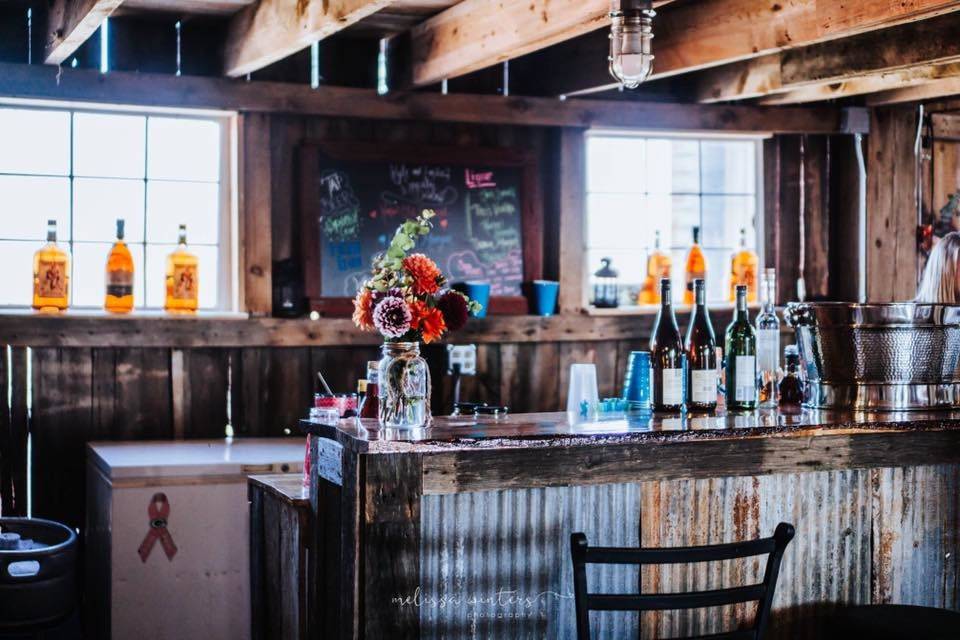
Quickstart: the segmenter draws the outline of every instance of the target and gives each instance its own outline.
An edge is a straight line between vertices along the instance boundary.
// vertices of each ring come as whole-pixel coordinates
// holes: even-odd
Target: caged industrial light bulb
[[[612,76],[624,86],[631,89],[635,88],[649,76],[653,64],[652,43],[653,36],[652,22],[655,15],[651,0],[612,0],[610,16],[612,22],[610,36],[609,70]]]

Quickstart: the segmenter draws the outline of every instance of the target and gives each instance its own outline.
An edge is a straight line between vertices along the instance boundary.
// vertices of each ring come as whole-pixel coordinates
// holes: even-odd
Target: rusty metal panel
[[[571,561],[569,551],[569,535],[583,530],[592,544],[607,546],[637,546],[639,542],[639,487],[635,484],[614,484],[579,487],[543,488],[424,496],[421,508],[421,591],[419,600],[422,638],[458,638],[575,639],[575,631]],[[591,591],[636,593],[637,569],[614,566],[589,568],[588,584]],[[637,638],[637,615],[632,613],[606,612],[592,614],[594,638]]]
[[[752,539],[760,536],[760,508],[757,478],[749,477],[731,477],[713,479],[646,482],[641,484],[641,540],[644,547],[663,547],[701,545]],[[648,567],[643,568],[642,590],[647,593],[663,593],[710,589],[756,583],[762,579],[762,558],[758,559]],[[748,605],[686,611],[653,612],[644,614],[642,621],[643,638],[675,637],[717,633],[751,623],[756,606]]]
[[[871,473],[874,518],[873,529],[874,542],[873,557],[874,577],[872,593],[874,603],[896,603],[960,609],[957,557],[960,552],[960,465],[932,465],[915,467],[874,469]]]
[[[796,528],[796,536],[785,552],[773,607],[771,638],[817,638],[830,612],[839,604],[865,604],[870,602],[871,503],[868,470],[838,471],[764,476],[759,478],[759,491],[762,497],[760,509],[760,528],[763,535],[770,535],[780,521],[789,522]]]

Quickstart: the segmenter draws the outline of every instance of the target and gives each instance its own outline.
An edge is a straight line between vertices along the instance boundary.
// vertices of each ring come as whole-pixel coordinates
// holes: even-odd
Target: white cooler
[[[212,640],[242,640],[250,637],[249,530],[247,475],[302,471],[306,441],[300,438],[268,439],[250,438],[202,441],[89,443],[87,468],[86,589],[87,612],[97,637],[131,640],[187,639]]]

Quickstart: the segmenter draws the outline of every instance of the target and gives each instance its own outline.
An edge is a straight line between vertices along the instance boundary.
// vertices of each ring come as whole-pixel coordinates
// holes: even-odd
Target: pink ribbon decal
[[[149,522],[150,528],[138,550],[141,559],[145,564],[158,538],[168,559],[171,560],[178,550],[167,528],[167,521],[170,511],[170,506],[165,493],[155,493],[148,507]]]

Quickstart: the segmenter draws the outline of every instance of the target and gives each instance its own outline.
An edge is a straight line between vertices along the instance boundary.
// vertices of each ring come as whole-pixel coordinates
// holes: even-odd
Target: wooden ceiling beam
[[[954,35],[960,31],[960,16],[953,14],[900,25],[845,38],[796,48],[703,71],[695,77],[697,86],[696,95],[700,102],[711,102],[746,99],[784,93],[783,101],[798,102],[861,94],[897,87],[897,83],[914,84],[939,77],[956,75],[956,69],[947,65],[960,62],[960,40]],[[773,95],[764,103],[778,103],[782,99]]]
[[[424,86],[460,76],[564,41],[609,25],[610,0],[531,0],[527,2],[495,0],[464,0],[413,28],[410,32],[411,69],[408,77],[413,86]],[[655,8],[667,4],[670,0],[654,0]]]
[[[777,53],[782,51],[853,36],[884,28],[931,18],[960,10],[960,2],[945,0],[913,0],[909,2],[890,2],[886,0],[863,0],[853,3],[812,0],[788,0],[777,2],[766,0],[703,0],[699,2],[676,3],[665,8],[654,21],[653,49],[655,57],[652,80]],[[585,90],[597,91],[615,88],[598,60],[573,60],[558,76],[555,94],[569,94]],[[597,55],[605,48],[606,33],[596,33],[588,36]]]
[[[48,13],[48,28],[45,46],[44,59],[47,64],[60,64],[76,51],[101,25],[122,2],[122,0],[55,0]]]
[[[225,75],[232,77],[239,77],[257,70],[299,51],[393,4],[395,0],[262,0],[242,10],[230,20],[224,56]]]
[[[960,94],[960,77],[949,77],[913,86],[888,90],[869,95],[866,100],[868,106],[882,106],[939,99]]]

